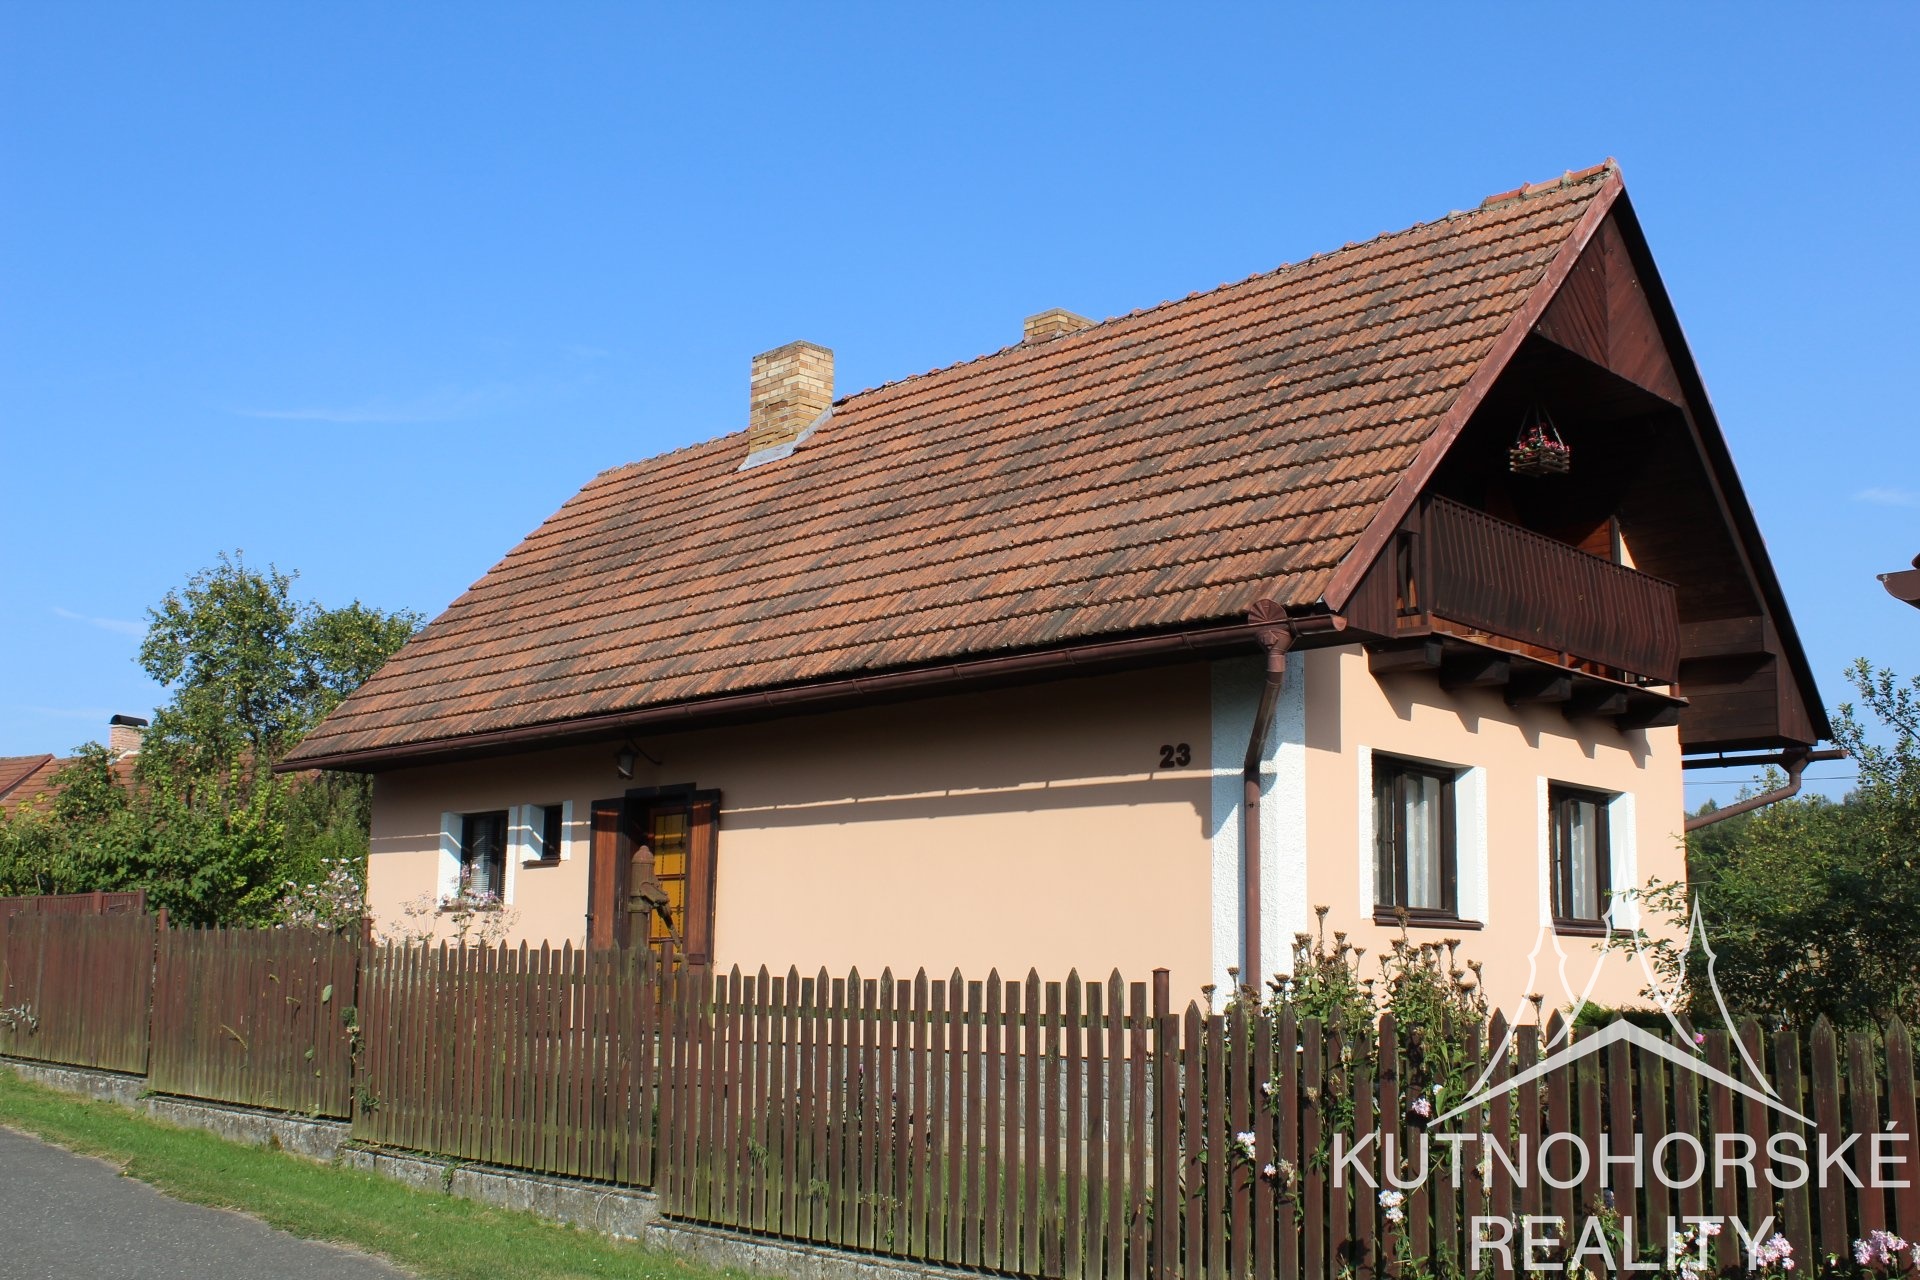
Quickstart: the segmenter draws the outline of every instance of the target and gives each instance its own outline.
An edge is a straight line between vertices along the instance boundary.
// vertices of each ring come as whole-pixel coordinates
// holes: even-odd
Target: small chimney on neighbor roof
[[[834,359],[832,351],[811,342],[795,341],[752,357],[751,367],[748,442],[750,456],[794,444],[832,404]]]
[[[141,748],[145,729],[149,722],[144,718],[116,713],[110,720],[108,749],[111,756],[118,758],[137,755]]]
[[[1095,321],[1062,308],[1052,308],[1025,318],[1022,343],[1031,343],[1078,331],[1092,326]]]

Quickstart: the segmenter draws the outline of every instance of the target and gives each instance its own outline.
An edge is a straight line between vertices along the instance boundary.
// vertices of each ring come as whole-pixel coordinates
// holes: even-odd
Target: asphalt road
[[[241,1214],[182,1203],[120,1173],[104,1161],[76,1155],[14,1131],[0,1128],[0,1276],[10,1280],[170,1280],[181,1278],[221,1277],[350,1280],[392,1280],[405,1274],[383,1262],[355,1252],[297,1238]]]

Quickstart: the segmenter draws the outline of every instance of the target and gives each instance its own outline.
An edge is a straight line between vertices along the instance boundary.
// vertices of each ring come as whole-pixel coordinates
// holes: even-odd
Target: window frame
[[[1573,936],[1605,937],[1610,933],[1609,917],[1613,906],[1613,864],[1615,851],[1612,827],[1611,806],[1618,795],[1596,789],[1549,780],[1547,786],[1548,812],[1548,860],[1550,916],[1555,932]],[[1596,899],[1600,915],[1590,918],[1570,915],[1571,902],[1569,824],[1575,802],[1592,803],[1595,813],[1594,863]]]
[[[1398,924],[1403,917],[1409,925],[1431,924],[1458,927],[1470,924],[1460,916],[1459,844],[1457,786],[1462,771],[1457,767],[1374,751],[1371,757],[1370,797],[1374,816],[1373,846],[1373,915],[1377,923]],[[1440,784],[1438,827],[1440,839],[1438,876],[1441,888],[1441,907],[1416,907],[1402,901],[1408,883],[1406,805],[1400,781],[1414,776],[1432,779]],[[1392,832],[1382,830],[1382,781],[1389,775],[1396,791],[1390,808]],[[1392,867],[1386,865],[1387,845],[1391,845]],[[1390,899],[1386,888],[1390,883],[1393,887]]]

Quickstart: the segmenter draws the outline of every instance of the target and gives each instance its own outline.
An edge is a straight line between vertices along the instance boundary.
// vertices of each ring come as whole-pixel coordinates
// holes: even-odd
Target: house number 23
[[[1160,758],[1160,768],[1164,769],[1188,766],[1191,762],[1191,748],[1186,742],[1177,744],[1163,745],[1159,748]]]

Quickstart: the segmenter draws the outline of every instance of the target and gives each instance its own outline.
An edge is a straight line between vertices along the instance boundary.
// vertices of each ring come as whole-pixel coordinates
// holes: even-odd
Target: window
[[[524,861],[528,863],[558,863],[565,855],[565,836],[568,805],[560,804],[537,805],[531,804],[524,807]]]
[[[489,895],[504,900],[508,831],[508,813],[502,810],[461,815],[459,898],[470,899]]]
[[[1612,855],[1608,815],[1611,796],[1601,793],[1554,785],[1549,787],[1553,913],[1556,926],[1577,931],[1603,930],[1610,905]]]
[[[1454,805],[1454,771],[1379,755],[1374,758],[1375,896],[1377,913],[1388,915],[1404,910],[1410,918],[1455,919],[1458,909]]]

